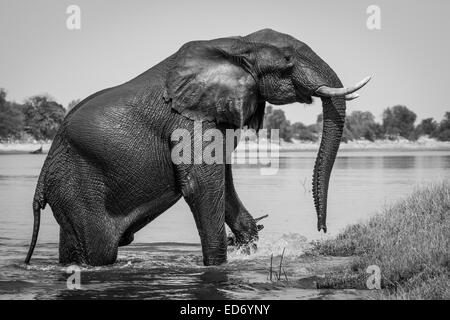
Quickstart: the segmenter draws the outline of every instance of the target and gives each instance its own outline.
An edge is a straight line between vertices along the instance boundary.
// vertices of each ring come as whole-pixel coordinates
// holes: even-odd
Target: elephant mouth
[[[313,100],[312,96],[308,94],[303,93],[299,91],[296,91],[296,98],[297,102],[307,104],[312,104]]]

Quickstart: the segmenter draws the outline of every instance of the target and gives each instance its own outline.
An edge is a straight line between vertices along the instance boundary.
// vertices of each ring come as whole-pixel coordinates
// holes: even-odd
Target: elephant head
[[[359,97],[355,92],[370,81],[369,77],[352,87],[345,88],[333,70],[305,44],[291,36],[268,29],[264,29],[243,37],[224,38],[208,41],[196,41],[187,43],[174,56],[166,81],[166,99],[171,99],[173,109],[191,119],[214,121],[218,123],[226,123],[239,128],[246,125],[255,129],[261,129],[264,115],[265,102],[280,105],[296,102],[311,104],[313,97],[320,97],[323,105],[323,134],[315,164],[313,178],[313,196],[318,218],[318,230],[326,230],[327,193],[330,175],[340,143],[345,119],[346,101]]]

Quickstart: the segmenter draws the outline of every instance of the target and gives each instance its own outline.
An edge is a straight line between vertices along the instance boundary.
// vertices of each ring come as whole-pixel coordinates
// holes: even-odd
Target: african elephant
[[[225,262],[227,257],[225,221],[241,244],[258,238],[258,231],[254,220],[240,200],[233,185],[231,165],[225,163],[175,164],[171,159],[171,152],[175,144],[170,138],[175,129],[183,128],[192,133],[195,120],[202,121],[203,130],[214,128],[221,130],[248,127],[258,129],[262,127],[265,103],[280,105],[296,102],[311,104],[313,96],[322,98],[323,107],[323,134],[313,173],[313,195],[318,218],[318,229],[326,231],[327,192],[330,175],[340,143],[345,117],[346,100],[357,98],[356,91],[366,84],[369,78],[352,87],[344,88],[333,70],[305,44],[288,35],[268,29],[264,29],[243,37],[222,38],[208,41],[193,41],[182,46],[179,51],[135,78],[123,84],[97,92],[82,101],[68,113],[55,137],[40,174],[33,201],[34,223],[31,245],[25,262],[29,263],[37,240],[41,210],[48,202],[60,227],[59,259],[61,263],[83,263],[91,265],[102,265],[115,263],[119,247],[132,243],[134,234],[183,197],[192,211],[200,237],[204,265],[217,265]]]

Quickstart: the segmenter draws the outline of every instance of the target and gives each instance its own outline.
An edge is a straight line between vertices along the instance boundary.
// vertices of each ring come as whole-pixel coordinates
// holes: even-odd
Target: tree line
[[[37,140],[49,140],[53,139],[69,108],[76,104],[79,100],[71,102],[66,110],[65,108],[48,95],[36,95],[26,99],[24,103],[20,104],[16,102],[7,100],[7,94],[5,90],[0,87],[0,141],[19,140],[27,140],[31,138]]]
[[[439,122],[431,118],[424,119],[415,126],[417,115],[402,104],[384,109],[381,123],[376,122],[373,114],[368,111],[354,111],[347,115],[344,128],[342,140],[344,142],[363,139],[371,141],[382,139],[396,140],[400,138],[404,138],[411,141],[415,141],[422,136],[428,136],[436,139],[440,141],[450,141],[450,112],[446,112],[443,119]],[[269,105],[266,108],[264,123],[265,129],[280,129],[279,133],[280,137],[289,142],[293,139],[315,142],[319,140],[322,129],[323,115],[319,115],[315,124],[307,125],[300,122],[291,123],[286,117],[284,111],[280,109],[276,109]]]
[[[378,139],[389,139],[394,140],[402,137],[415,142],[419,137],[426,135],[441,141],[450,141],[450,112],[446,112],[443,119],[439,122],[431,118],[423,119],[417,126],[415,123],[417,118],[416,114],[405,106],[398,105],[384,110],[381,123],[376,122],[373,114],[368,111],[354,111],[347,115],[342,140],[344,142],[363,139],[374,141]],[[7,100],[7,92],[0,87],[0,141],[17,140],[26,140],[30,138],[37,140],[49,140],[54,137],[67,112],[81,100],[74,100],[65,108],[48,95],[37,95],[29,98],[22,104]],[[306,125],[300,122],[291,123],[286,117],[284,111],[267,105],[264,123],[265,129],[279,129],[280,137],[287,141],[298,140],[315,142],[319,140],[322,129],[322,115],[318,116],[316,123],[310,125]]]

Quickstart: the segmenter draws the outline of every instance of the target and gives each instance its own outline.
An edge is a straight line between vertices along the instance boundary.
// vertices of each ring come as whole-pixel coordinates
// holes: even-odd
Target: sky
[[[418,120],[430,117],[441,120],[445,112],[450,110],[450,103],[444,92],[449,91],[450,59],[450,0],[425,1],[389,0],[324,0],[320,1],[284,0],[226,0],[192,0],[188,1],[158,0],[147,1],[61,0],[0,0],[0,86],[7,90],[9,99],[20,102],[33,95],[47,93],[65,106],[73,99],[81,99],[101,89],[126,82],[178,50],[187,41],[249,34],[265,27],[289,34],[306,43],[334,69],[345,85],[351,85],[368,75],[373,75],[372,81],[360,91],[360,98],[348,103],[348,110],[371,111],[379,121],[384,109],[399,104],[405,105],[417,114]],[[310,105],[294,104],[281,107],[292,122],[314,123],[321,109],[319,100]],[[65,24],[69,16],[65,11],[69,5],[78,5],[81,10],[81,29],[69,30]],[[366,23],[369,16],[366,11],[371,4],[380,7],[381,30],[368,30]]]

